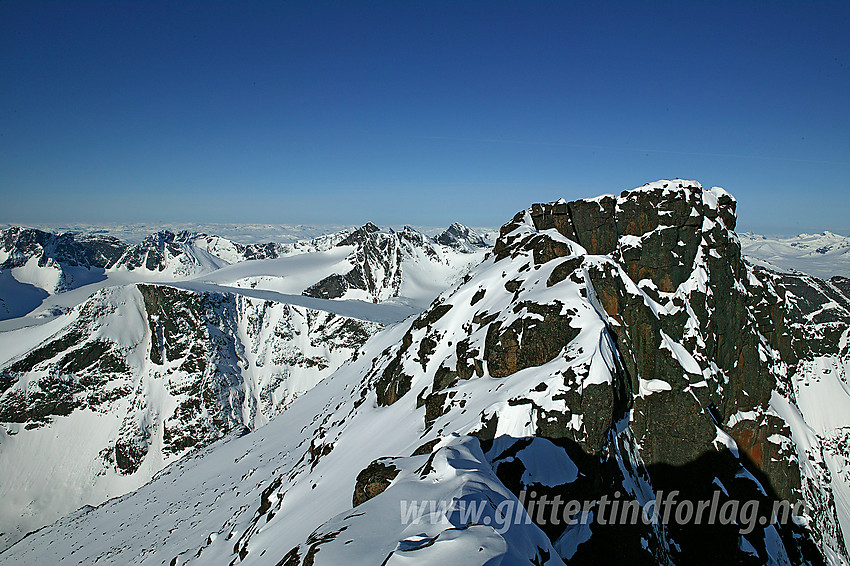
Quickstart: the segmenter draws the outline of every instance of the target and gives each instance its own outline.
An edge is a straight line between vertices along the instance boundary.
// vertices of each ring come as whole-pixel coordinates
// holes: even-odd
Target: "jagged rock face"
[[[372,375],[379,405],[392,405],[410,392],[424,409],[426,429],[436,428],[471,401],[463,382],[487,377],[509,381],[535,367],[543,380],[535,388],[507,399],[508,415],[528,414],[524,434],[570,446],[573,459],[613,452],[611,430],[626,415],[638,462],[658,488],[707,490],[705,473],[742,499],[760,494],[759,476],[771,496],[793,501],[806,496],[790,427],[771,406],[772,398],[786,393],[792,340],[781,296],[742,260],[735,230],[735,200],[722,189],[703,190],[697,183],[676,180],[592,200],[535,205],[503,227],[495,247],[493,271],[501,270],[498,284],[468,280],[448,298],[440,300],[414,322],[395,351],[388,351]],[[475,434],[486,443],[497,440],[505,429],[497,412],[483,412]],[[583,357],[589,343],[609,352],[603,378]],[[674,539],[690,547],[679,554],[679,560],[703,551],[690,530],[673,531]],[[781,534],[791,556],[811,553],[811,547],[798,546],[790,530]],[[603,468],[587,470],[604,482],[623,481],[606,475]],[[836,512],[828,506],[811,511],[833,520]],[[422,390],[416,384],[422,371],[432,382]],[[726,446],[742,450],[742,460],[731,455]],[[847,323],[838,323],[833,336],[846,332]],[[743,484],[735,478],[743,475],[753,478]],[[588,339],[589,328],[600,337]],[[738,547],[727,549],[733,559]]]
[[[347,259],[351,269],[344,273],[331,274],[303,291],[303,295],[326,299],[351,298],[380,302],[399,296],[404,279],[403,268],[404,262],[418,258],[437,265],[448,265],[449,261],[444,250],[425,235],[408,227],[399,232],[383,233],[377,226],[370,222],[351,233],[337,243],[337,247],[350,246],[354,248]]]
[[[67,415],[76,410],[106,411],[111,402],[130,393],[131,387],[130,370],[125,361],[125,351],[119,346],[92,333],[93,327],[105,317],[115,313],[115,307],[98,301],[90,301],[82,306],[74,320],[59,333],[3,368],[0,404],[0,422],[23,424],[27,430],[50,424],[55,417]]]
[[[94,236],[83,236],[70,233],[54,234],[34,229],[14,227],[0,231],[0,256],[3,260],[0,264],[0,269],[8,269],[25,265],[31,258],[37,258],[38,266],[43,267],[51,260],[71,266],[91,268],[106,268],[112,265],[128,246],[114,237],[100,235]]]
[[[850,485],[850,419],[847,408],[839,402],[846,395],[850,365],[850,291],[848,279],[838,276],[826,281],[804,274],[779,273],[756,266],[755,270],[764,289],[763,296],[773,296],[771,307],[760,319],[760,331],[781,326],[784,330],[782,358],[788,365],[787,371],[780,381],[779,388],[783,396],[794,401],[796,411],[805,419],[806,427],[795,427],[793,438],[796,445],[796,459],[802,473],[802,492],[814,524],[813,535],[820,547],[846,548],[850,533],[846,517],[840,510],[847,500],[847,490]],[[782,318],[782,325],[772,322],[778,316]],[[748,414],[745,418],[756,418]]]
[[[844,279],[828,283],[758,270],[742,260],[734,231],[735,201],[721,189],[704,190],[693,181],[663,181],[613,197],[535,205],[504,226],[492,254],[415,319],[381,333],[363,346],[363,354],[299,399],[261,430],[225,444],[203,458],[188,459],[124,501],[65,519],[13,548],[7,559],[28,560],[77,550],[76,561],[144,557],[151,563],[217,563],[315,566],[355,559],[358,563],[571,564],[695,564],[706,563],[840,564],[848,556],[841,528],[849,495],[846,386],[850,357]],[[609,525],[595,518],[587,525],[554,524],[534,512],[498,532],[501,505],[516,505],[523,492],[580,501],[618,498],[644,504],[673,489],[685,500],[755,501],[764,506],[781,497],[805,500],[804,524],[766,525],[742,534],[738,525]],[[420,501],[482,503],[483,514],[473,521],[454,509],[429,509],[423,521],[399,521],[399,507]],[[109,531],[102,550],[84,548],[83,540],[117,519],[143,523],[154,535],[139,538]],[[148,504],[174,509],[176,517],[152,516]],[[367,228],[353,238],[367,240],[380,234]]]
[[[342,298],[349,289],[364,291],[376,302],[397,295],[401,284],[401,265],[402,261],[401,248],[406,239],[402,236],[398,237],[394,234],[381,234],[379,228],[370,222],[352,233],[336,246],[355,246],[349,261],[353,264],[352,270],[344,274],[334,274],[319,282],[304,291],[304,295],[325,298]]]
[[[113,268],[132,271],[141,269],[153,272],[173,271],[177,275],[188,275],[207,269],[213,269],[229,263],[220,256],[229,252],[233,260],[244,251],[244,246],[219,238],[182,231],[176,234],[164,229],[147,237],[137,245],[130,247],[116,263]],[[210,253],[207,248],[211,247],[215,248],[215,244],[225,244],[215,253]],[[208,246],[198,245],[204,243]]]
[[[435,237],[435,241],[440,244],[465,252],[470,252],[480,248],[488,248],[490,245],[484,237],[471,229],[459,223],[455,222],[439,235]]]
[[[772,345],[760,342],[748,302],[755,293],[745,286],[749,276],[735,234],[735,200],[723,190],[704,191],[697,184],[676,180],[625,192],[619,197],[605,196],[598,199],[533,206],[530,215],[537,230],[553,229],[585,248],[588,254],[604,255],[616,261],[616,266],[598,263],[587,269],[594,289],[611,321],[634,393],[642,391],[640,380],[658,379],[673,387],[652,395],[636,395],[634,425],[645,462],[679,465],[694,459],[715,439],[714,425],[703,417],[703,408],[715,404],[724,418],[760,407],[766,409],[772,391],[776,388],[776,375],[770,364],[759,359],[759,353]],[[770,423],[769,433],[741,426],[732,433],[759,465],[770,466],[778,448],[765,444],[764,438],[783,431],[780,423]],[[682,345],[691,356],[685,368],[658,353],[674,342]],[[772,471],[786,497],[799,488],[799,480],[786,479],[788,468]],[[779,339],[788,340],[781,325],[771,331]],[[636,284],[640,293],[628,288]]]
[[[0,296],[0,315],[5,311],[12,316],[23,314],[38,304],[44,296],[31,298],[32,302],[28,309],[15,303],[21,292],[31,294],[34,287],[50,294],[66,291],[103,278],[104,271],[116,261],[128,246],[114,237],[99,235],[86,236],[72,233],[54,234],[27,228],[13,227],[0,232],[0,277],[6,277],[9,296]]]
[[[97,502],[141,485],[166,464],[227,435],[259,427],[281,411],[295,398],[351,358],[380,325],[320,311],[241,296],[191,292],[164,286],[140,284],[136,286],[103,289],[59,321],[61,328],[34,348],[0,365],[0,458],[36,458],[44,464],[46,477],[28,485],[36,492],[14,493],[16,505],[26,505],[27,498],[55,500],[52,489],[66,489],[68,494],[41,518],[48,522],[86,502]],[[77,448],[65,465],[73,471],[58,484],[49,482],[52,467],[62,468],[63,451],[29,454],[29,444],[43,435],[53,435]],[[4,547],[16,526],[4,524]],[[46,523],[27,523],[25,516],[21,528],[33,529]],[[88,427],[98,427],[97,435],[86,432]],[[3,494],[11,484],[2,482]]]

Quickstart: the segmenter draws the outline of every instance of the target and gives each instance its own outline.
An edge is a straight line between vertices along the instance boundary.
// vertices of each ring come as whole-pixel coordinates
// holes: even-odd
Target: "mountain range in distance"
[[[285,243],[271,242],[242,244],[220,236],[197,232],[161,230],[146,236],[135,244],[129,244],[104,231],[54,233],[15,226],[0,230],[0,320],[28,315],[40,305],[39,315],[63,309],[75,301],[56,299],[57,295],[83,287],[92,290],[97,287],[133,281],[195,279],[225,267],[246,261],[273,260],[296,256],[309,252],[330,252],[341,242],[367,229],[377,232],[375,238],[395,241],[404,238],[409,249],[416,246],[432,246],[431,255],[443,254],[445,262],[456,251],[462,255],[491,246],[492,234],[482,235],[457,223],[432,237],[409,227],[381,232],[370,222],[363,227],[328,233],[326,228],[302,228],[301,233],[320,233],[312,238]],[[293,283],[285,286],[287,293],[302,293]],[[241,271],[242,279],[251,278],[250,269]],[[245,283],[234,277],[226,283],[238,285]],[[267,265],[259,269],[275,272]],[[398,288],[386,292],[397,294]],[[363,295],[370,301],[376,297]],[[277,271],[287,271],[283,265]]]
[[[748,244],[756,237],[736,234],[736,200],[722,189],[676,178],[589,199],[533,204],[504,223],[493,242],[457,224],[435,237],[416,230],[383,231],[373,224],[304,241],[292,248],[235,243],[220,237],[184,232],[156,233],[133,246],[105,237],[81,249],[57,236],[11,236],[9,276],[48,294],[27,316],[8,318],[0,336],[0,519],[0,564],[39,563],[243,564],[301,566],[348,562],[376,564],[698,564],[847,564],[850,518],[850,279],[838,272],[822,278],[776,258],[829,256],[841,270],[842,245],[829,234],[769,246]],[[547,500],[633,500],[644,505],[674,491],[683,500],[757,501],[760,515],[776,500],[801,504],[791,522],[712,525],[686,523],[611,525],[595,512],[584,522],[554,522],[537,512],[506,523],[498,510]],[[412,502],[452,502],[407,521],[398,512]],[[454,509],[477,506],[484,513],[471,522]],[[73,268],[101,270],[96,281],[85,280]]]

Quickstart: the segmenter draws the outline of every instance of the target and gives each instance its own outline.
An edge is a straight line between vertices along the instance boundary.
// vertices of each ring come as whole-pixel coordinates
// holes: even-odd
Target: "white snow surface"
[[[10,315],[23,315],[0,321],[0,364],[9,364],[77,322],[81,308],[101,308],[112,314],[98,320],[89,337],[105,339],[125,352],[135,380],[127,386],[143,393],[141,422],[158,432],[141,469],[126,477],[118,473],[105,462],[102,452],[115,443],[124,416],[133,412],[134,397],[123,398],[105,412],[77,411],[31,432],[16,424],[0,434],[0,469],[15,471],[0,477],[0,495],[6,503],[0,513],[0,547],[5,547],[31,529],[38,528],[85,504],[96,505],[141,486],[180,454],[161,455],[162,425],[174,412],[179,401],[168,391],[186,377],[172,371],[164,376],[148,357],[150,330],[136,284],[140,283],[165,285],[195,293],[232,297],[238,309],[236,343],[244,345],[240,379],[247,399],[240,421],[255,429],[350,358],[353,351],[343,348],[331,352],[314,331],[324,323],[331,329],[342,317],[367,322],[374,331],[381,325],[392,325],[421,311],[442,291],[486,254],[486,249],[467,254],[425,241],[432,254],[410,245],[400,258],[398,290],[379,289],[381,302],[358,291],[336,301],[301,295],[303,290],[331,274],[350,271],[355,246],[335,246],[350,233],[346,230],[280,248],[283,258],[243,261],[234,242],[215,236],[189,236],[190,244],[181,243],[182,256],[168,256],[165,270],[114,268],[96,281],[57,293],[57,271],[48,263],[46,269],[31,265],[0,272],[0,295],[11,304]],[[289,352],[324,361],[324,365],[297,368],[274,360]],[[294,339],[281,341],[277,326],[294,328]],[[261,327],[249,321],[258,317],[263,323]],[[97,434],[86,434],[88,428],[97,428]],[[384,232],[386,241],[394,236]]]
[[[180,360],[165,364],[153,364],[150,355],[151,334],[143,300],[135,284],[103,289],[77,308],[46,323],[3,333],[0,342],[0,365],[20,357],[33,347],[81,322],[81,312],[98,312],[97,318],[86,323],[87,339],[106,341],[122,352],[130,369],[130,393],[103,407],[77,410],[66,416],[55,416],[50,424],[27,431],[22,425],[10,424],[0,428],[0,469],[12,471],[0,477],[0,497],[5,502],[0,516],[0,543],[6,546],[30,530],[38,528],[85,504],[95,505],[144,485],[160,470],[186,452],[163,452],[163,424],[180,418],[175,410],[184,397],[179,388],[198,377],[180,367]],[[288,404],[350,359],[352,349],[334,344],[324,336],[348,319],[314,307],[333,302],[297,296],[293,299],[310,299],[307,305],[273,302],[267,297],[233,296],[235,341],[242,357],[238,387],[246,397],[235,420],[251,430],[263,425]],[[135,419],[154,432],[141,467],[130,475],[122,475],[103,456],[114,445],[125,419]],[[361,308],[343,301],[340,305],[355,314],[375,312],[384,306],[364,302]],[[322,360],[322,364],[301,364],[298,359]],[[372,332],[381,327],[376,323],[363,323]],[[31,379],[41,376],[45,370],[28,373]],[[18,382],[14,387],[26,390],[27,382]],[[227,317],[229,311],[221,311],[220,316]]]
[[[768,236],[749,233],[739,234],[743,254],[754,263],[780,271],[798,271],[826,279],[836,276],[850,277],[850,237],[826,231],[819,234],[801,234],[797,236]]]
[[[240,556],[242,564],[276,565],[297,546],[319,541],[314,563],[425,564],[458,563],[487,565],[529,563],[539,548],[551,553],[549,564],[562,564],[555,549],[568,558],[591,534],[580,527],[568,531],[553,545],[535,526],[520,522],[499,533],[493,508],[514,498],[495,476],[486,456],[473,438],[460,436],[480,430],[484,420],[495,419],[496,443],[533,437],[540,426],[535,409],[565,412],[565,376],[571,374],[575,390],[612,382],[619,356],[608,329],[612,324],[589,283],[588,268],[610,270],[659,317],[687,310],[675,301],[695,291],[706,293],[706,258],[700,249],[690,277],[671,294],[649,289],[650,282],[631,282],[617,263],[605,256],[587,256],[582,248],[551,229],[542,235],[566,245],[570,253],[561,260],[533,266],[530,250],[519,250],[509,263],[487,259],[432,303],[452,307],[425,328],[409,321],[391,324],[427,305],[452,276],[470,268],[463,260],[444,269],[411,254],[401,294],[378,304],[350,299],[324,301],[298,295],[305,282],[351,267],[349,250],[341,248],[271,260],[228,265],[169,284],[195,292],[235,292],[246,305],[271,299],[278,308],[314,308],[389,325],[362,348],[359,356],[325,379],[305,380],[278,415],[246,436],[226,439],[174,462],[134,492],[66,516],[0,554],[0,564],[46,563],[225,564]],[[774,393],[768,410],[789,424],[804,477],[821,478],[818,464],[826,466],[841,528],[847,541],[850,520],[850,464],[832,444],[846,443],[850,429],[850,390],[847,357],[823,356],[795,369],[793,396]],[[437,370],[458,364],[457,343],[466,340],[469,350],[483,351],[488,325],[472,322],[491,315],[504,329],[517,321],[533,321],[544,316],[521,304],[544,306],[569,317],[577,336],[549,362],[515,372],[506,379],[494,378],[485,360],[480,373],[444,388],[443,412],[427,425],[417,399],[432,393]],[[575,478],[579,469],[566,455],[552,461],[547,439],[533,439],[517,455],[525,464],[523,480],[551,486]],[[472,526],[439,507],[418,523],[398,520],[405,501],[489,501],[487,520]],[[689,387],[705,386],[706,379],[723,379],[718,368],[662,332],[661,354],[677,362]],[[3,360],[20,355],[28,344],[45,338],[77,310],[54,318],[44,306],[25,326],[0,336],[14,336],[9,345],[0,342]],[[378,457],[400,471],[385,491],[354,509],[351,500],[357,474]],[[387,407],[379,404],[374,383],[397,353],[400,370],[411,377],[409,392]],[[619,454],[628,490],[643,503],[653,498],[651,486],[625,471],[641,462],[635,446],[632,453]],[[416,344],[430,332],[441,337],[427,357],[400,349],[406,334]],[[581,270],[550,286],[552,271],[566,260],[580,258]],[[654,395],[674,388],[667,381],[641,378],[639,395]],[[776,562],[788,559],[772,527],[767,541]],[[725,191],[716,187],[702,192],[705,205],[714,206]],[[685,338],[704,347],[697,323],[686,326]],[[653,183],[635,190],[675,190],[678,180]],[[536,232],[528,216],[516,231],[517,238]],[[718,428],[717,443],[737,451],[734,440]],[[91,415],[83,414],[60,426],[85,427]],[[730,417],[727,425],[762,415],[741,412]],[[617,435],[629,439],[628,418],[617,425]],[[585,425],[577,414],[569,425],[580,435]],[[411,454],[432,439],[437,446],[419,455]],[[33,437],[61,455],[53,439]],[[145,339],[131,333],[117,337],[126,343]],[[621,246],[639,246],[639,239],[625,239]],[[113,292],[132,294],[132,285]],[[827,558],[837,565],[844,559],[836,555]],[[505,288],[514,279],[520,281],[516,289]],[[766,363],[775,353],[760,352]]]
[[[267,425],[246,436],[228,440],[174,463],[138,490],[96,508],[84,508],[20,542],[0,556],[0,564],[42,563],[87,564],[106,559],[110,563],[160,564],[176,558],[178,564],[228,563],[232,558],[234,546],[245,535],[245,564],[274,564],[327,520],[326,531],[346,530],[316,554],[316,564],[335,564],[356,555],[361,563],[381,563],[390,551],[416,546],[419,541],[435,540],[407,557],[422,557],[421,563],[443,562],[451,555],[481,556],[469,564],[516,564],[520,553],[536,552],[536,546],[552,549],[545,536],[534,526],[521,523],[500,534],[493,526],[466,528],[449,515],[438,514],[425,522],[407,524],[400,521],[400,500],[489,500],[496,503],[514,498],[495,477],[473,438],[446,437],[432,459],[433,472],[422,478],[416,472],[428,459],[428,455],[392,460],[402,471],[384,495],[357,509],[373,519],[358,522],[359,512],[351,513],[351,496],[356,474],[371,461],[386,454],[409,454],[423,441],[421,420],[410,418],[415,401],[411,396],[389,407],[376,407],[373,393],[361,404],[357,403],[362,376],[371,366],[370,356],[364,356],[304,394]],[[405,327],[398,326],[376,336],[366,347],[376,353],[400,340]],[[283,482],[267,496],[272,512],[256,521],[258,507],[277,477]],[[309,462],[309,449],[319,443],[330,443],[333,451],[314,462]],[[388,564],[406,563],[400,553]],[[144,533],[158,532],[154,540]],[[547,564],[561,564],[556,558]],[[479,547],[487,552],[473,552]]]
[[[244,564],[278,564],[285,555],[306,541],[323,540],[314,564],[336,564],[353,555],[359,563],[439,563],[463,555],[467,564],[510,564],[530,562],[540,548],[551,556],[546,564],[562,564],[550,543],[538,528],[521,522],[500,533],[485,522],[471,527],[438,510],[427,525],[399,522],[400,502],[415,499],[490,501],[494,507],[513,496],[499,483],[474,439],[457,437],[480,430],[484,421],[494,420],[497,439],[527,439],[538,433],[537,410],[568,412],[564,392],[611,383],[619,362],[606,315],[591,289],[587,268],[608,268],[625,277],[616,262],[604,256],[585,256],[585,250],[551,229],[540,234],[564,244],[571,252],[561,260],[534,265],[532,249],[518,249],[511,261],[486,260],[432,303],[448,310],[427,325],[405,322],[379,333],[364,346],[359,357],[296,398],[268,424],[244,437],[228,440],[171,464],[138,491],[67,517],[16,544],[0,557],[0,564],[33,561],[75,564],[103,560],[147,564],[228,563],[237,551]],[[442,412],[427,426],[417,399],[429,396],[439,367],[453,367],[458,362],[456,344],[466,340],[468,349],[483,352],[488,324],[470,322],[486,316],[506,328],[519,320],[529,332],[540,315],[538,306],[568,317],[576,336],[546,364],[517,371],[507,379],[493,378],[485,360],[481,374],[446,387]],[[548,440],[536,440],[516,454],[526,464],[525,479],[545,486],[575,480],[578,468],[566,455],[553,462]],[[400,471],[385,492],[352,511],[351,499],[357,473],[382,456]],[[388,406],[379,405],[374,383],[397,354],[400,370],[410,377],[409,393]],[[417,344],[428,334],[441,336],[427,357],[400,349],[406,334]],[[667,354],[687,373],[696,362],[669,339]],[[573,275],[550,285],[554,269],[569,259],[580,261]],[[573,553],[587,533],[575,532],[559,541],[560,547]],[[633,477],[628,488],[635,496],[649,501],[652,490]],[[439,441],[430,455],[408,456],[430,439]],[[536,236],[529,218],[516,231],[516,237]],[[569,423],[579,439],[586,432],[580,415]],[[664,310],[634,285],[630,290],[656,309]],[[239,265],[212,275],[240,278]],[[202,278],[180,285],[217,284]],[[639,465],[640,458],[634,450],[628,469]],[[115,525],[133,525],[132,529],[109,529]],[[508,290],[507,282],[518,280],[517,288]]]
[[[42,322],[79,304],[101,288],[132,283],[149,282],[180,283],[190,281],[195,288],[201,283],[238,288],[271,291],[285,295],[299,295],[310,286],[333,274],[344,275],[358,264],[356,246],[337,246],[352,230],[320,234],[312,239],[272,245],[276,259],[247,259],[245,247],[223,237],[201,233],[181,232],[177,234],[161,232],[149,236],[141,243],[131,247],[107,271],[62,265],[51,259],[43,266],[38,266],[35,256],[23,266],[0,271],[0,332]],[[394,322],[422,310],[445,288],[484,257],[487,248],[458,250],[435,243],[426,235],[407,227],[400,234],[391,230],[374,236],[398,251],[392,271],[373,292],[350,288],[341,299],[372,302],[391,302],[397,306]],[[369,270],[379,274],[384,266],[371,264]],[[147,261],[152,256],[157,268],[148,269]],[[397,234],[414,236],[405,239]]]

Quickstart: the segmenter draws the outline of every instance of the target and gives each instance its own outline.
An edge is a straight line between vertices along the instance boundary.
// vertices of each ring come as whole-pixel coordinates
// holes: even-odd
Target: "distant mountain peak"
[[[632,562],[644,564],[738,563],[814,564],[847,562],[845,501],[850,501],[850,400],[845,383],[850,300],[848,279],[823,280],[761,269],[742,260],[735,199],[723,190],[679,179],[658,181],[620,194],[534,204],[503,224],[493,250],[445,289],[421,314],[351,346],[339,356],[352,356],[338,371],[299,397],[264,427],[169,467],[138,492],[65,518],[33,534],[1,555],[0,564],[144,560],[153,563],[337,564],[341,562],[442,564],[446,562],[558,565]],[[146,287],[135,300],[111,301],[119,308],[138,308],[139,336],[132,339],[160,373],[176,369],[180,411],[153,427],[155,413],[139,402],[128,431],[141,434],[119,435],[122,461],[167,436],[177,455],[198,437],[211,441],[222,428],[214,421],[251,413],[237,379],[249,370],[268,376],[285,343],[267,348],[267,340],[304,334],[261,314],[270,306],[253,300],[242,318],[239,301]],[[446,258],[476,260],[416,231],[384,232],[360,228],[347,235],[353,249],[331,249],[333,273],[315,296],[380,301],[392,295],[408,266],[432,276]],[[75,343],[87,333],[53,337],[8,367],[21,414],[28,418],[42,400],[28,374],[30,365],[47,378],[79,368],[94,358]],[[704,516],[623,523],[602,510],[602,501],[637,502],[646,512],[666,496],[678,497],[680,512],[713,502],[758,503],[753,513],[707,524]],[[523,498],[538,510],[554,500],[599,503],[592,512],[559,517],[528,511],[494,529],[496,515]],[[768,525],[771,503],[804,501],[800,518]],[[399,521],[398,509],[411,501],[445,502],[449,507]],[[487,515],[471,521],[453,505],[480,502]],[[465,242],[471,234],[455,223],[443,233],[453,242]],[[232,348],[227,337],[246,333],[252,331],[243,348]],[[743,534],[741,527],[752,519],[753,531]],[[254,353],[268,352],[259,365]],[[201,373],[217,379],[190,379]]]
[[[449,227],[435,238],[435,242],[463,251],[475,251],[478,249],[489,247],[490,245],[485,238],[470,228],[458,222],[453,222]]]
[[[333,273],[303,291],[303,295],[329,299],[351,298],[379,302],[398,296],[405,281],[405,272],[412,268],[416,270],[438,268],[456,274],[453,264],[463,264],[469,260],[458,261],[458,258],[479,250],[473,247],[447,246],[406,225],[401,231],[390,230],[383,232],[374,224],[369,222],[337,243],[337,247],[348,246],[354,247],[347,259],[351,267],[347,272]]]

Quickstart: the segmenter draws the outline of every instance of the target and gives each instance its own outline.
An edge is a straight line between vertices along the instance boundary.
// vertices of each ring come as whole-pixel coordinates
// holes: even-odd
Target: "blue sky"
[[[728,188],[739,200],[739,229],[776,233],[829,230],[850,233],[850,3],[578,2],[54,2],[5,0],[0,11],[0,222],[212,222],[357,223],[443,225],[455,220],[477,226],[499,225],[533,202],[617,192],[660,178],[682,177]]]

